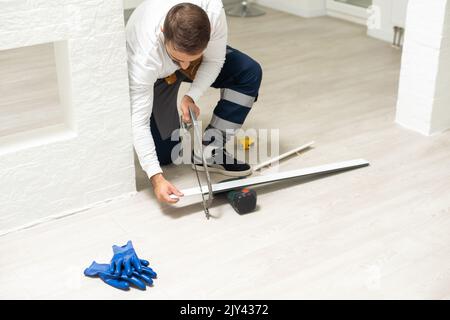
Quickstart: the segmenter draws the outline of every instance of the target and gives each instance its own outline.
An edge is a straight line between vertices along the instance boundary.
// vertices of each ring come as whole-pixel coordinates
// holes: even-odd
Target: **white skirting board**
[[[314,175],[322,174],[358,168],[370,165],[368,161],[363,159],[356,159],[353,160],[335,163],[312,167],[265,175],[235,180],[213,184],[212,187],[213,193],[220,193],[242,187],[267,183],[289,179]],[[194,187],[180,191],[186,196],[200,195],[202,192],[199,187]],[[209,192],[207,186],[202,186],[203,192],[205,194]]]
[[[272,159],[270,159],[257,165],[253,167],[253,171],[256,171],[261,169],[287,157],[295,153],[297,153],[309,148],[314,144],[314,141],[311,142],[296,148]]]

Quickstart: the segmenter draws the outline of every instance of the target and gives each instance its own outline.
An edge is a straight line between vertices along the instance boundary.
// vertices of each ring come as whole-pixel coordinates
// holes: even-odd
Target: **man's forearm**
[[[151,132],[150,119],[150,115],[152,111],[153,96],[153,92],[144,87],[137,86],[137,89],[132,85],[130,90],[131,104],[131,115],[132,121],[133,141],[135,150],[142,168],[147,174],[149,178],[154,175],[162,172],[158,160],[154,141]]]

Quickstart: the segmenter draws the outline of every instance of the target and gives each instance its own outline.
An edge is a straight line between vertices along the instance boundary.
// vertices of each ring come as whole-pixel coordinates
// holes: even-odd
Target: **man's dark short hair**
[[[210,39],[211,28],[209,19],[205,11],[199,6],[189,3],[180,3],[170,9],[166,17],[163,25],[165,41],[170,42],[175,50],[188,54],[195,55],[200,53],[205,50]]]

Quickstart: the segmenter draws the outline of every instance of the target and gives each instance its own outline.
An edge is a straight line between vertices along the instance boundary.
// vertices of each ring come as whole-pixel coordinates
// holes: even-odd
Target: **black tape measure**
[[[246,214],[254,211],[256,207],[257,197],[256,191],[252,189],[248,188],[244,188],[240,189],[234,190],[228,192],[227,197],[230,203],[235,210],[239,214]]]

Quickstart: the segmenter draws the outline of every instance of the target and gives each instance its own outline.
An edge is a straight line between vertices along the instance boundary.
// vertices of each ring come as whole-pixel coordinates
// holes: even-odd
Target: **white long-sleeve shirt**
[[[161,30],[167,13],[174,5],[184,2],[189,2],[200,6],[208,15],[211,25],[211,37],[203,56],[203,61],[187,94],[196,102],[211,85],[219,74],[225,60],[227,37],[227,27],[226,18],[221,0],[147,0],[135,9],[126,26],[126,38],[128,61],[133,139],[135,149],[142,167],[149,177],[162,172],[158,161],[153,138],[150,129],[150,117],[153,105],[153,92],[155,80],[164,78],[172,74],[180,68],[168,55],[164,46],[164,36]]]

